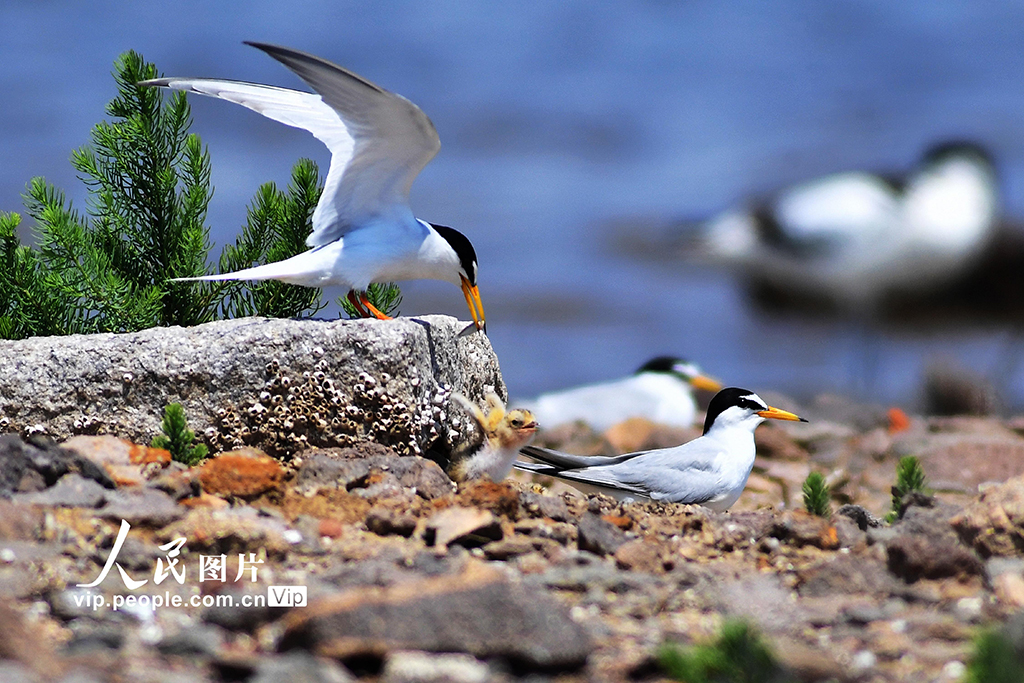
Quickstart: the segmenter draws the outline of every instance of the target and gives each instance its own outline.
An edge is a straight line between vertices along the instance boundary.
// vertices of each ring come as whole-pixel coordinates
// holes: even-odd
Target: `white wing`
[[[139,84],[172,88],[220,98],[240,104],[276,121],[308,131],[327,146],[332,156],[323,194],[313,216],[313,231],[307,240],[307,246],[314,247],[335,241],[368,218],[396,211],[408,211],[408,195],[414,179],[440,148],[439,138],[429,118],[414,104],[322,59],[296,50],[258,43],[247,43],[264,51],[287,66],[309,84],[318,94],[244,82],[211,79],[163,78],[146,81]]]
[[[832,175],[796,186],[781,194],[775,204],[776,217],[787,238],[798,244],[802,243],[809,246],[856,240],[862,241],[883,239],[896,223],[899,209],[899,196],[892,186],[878,176],[857,172],[851,172]]]

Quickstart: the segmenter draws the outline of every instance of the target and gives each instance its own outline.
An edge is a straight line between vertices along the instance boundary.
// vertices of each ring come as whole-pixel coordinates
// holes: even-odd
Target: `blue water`
[[[628,372],[655,353],[687,355],[730,384],[802,394],[853,390],[863,344],[850,326],[827,321],[767,319],[752,312],[727,274],[690,265],[639,261],[618,248],[623,224],[711,214],[747,194],[846,168],[907,169],[930,142],[947,136],[972,137],[991,147],[1000,162],[1008,214],[1024,215],[1024,4],[910,1],[715,3],[562,1],[547,3],[268,1],[236,3],[6,0],[0,7],[0,89],[0,210],[20,210],[20,194],[30,176],[45,175],[84,208],[85,194],[67,161],[70,150],[84,143],[114,91],[110,66],[121,50],[136,49],[168,75],[216,76],[302,87],[285,68],[240,41],[259,40],[297,47],[328,58],[416,102],[435,121],[443,147],[413,188],[413,207],[421,218],[458,227],[474,241],[481,263],[480,283],[491,335],[511,391],[518,396]],[[313,138],[226,103],[194,100],[194,127],[213,154],[215,194],[208,221],[218,244],[233,238],[244,219],[245,205],[262,181],[286,182],[295,158],[309,155],[326,168],[327,153]],[[877,371],[866,398],[910,405],[918,398],[922,367],[941,356],[981,374],[993,372],[1013,339],[1000,328],[958,328],[879,334]],[[461,293],[443,282],[407,284],[403,314],[445,312],[467,317]],[[1024,404],[1024,378],[1006,378],[1007,402]]]

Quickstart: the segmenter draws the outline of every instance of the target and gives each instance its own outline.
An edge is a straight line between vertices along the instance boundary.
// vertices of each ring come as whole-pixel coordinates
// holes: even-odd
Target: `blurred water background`
[[[7,0],[0,6],[0,90],[0,210],[21,210],[20,194],[31,176],[44,175],[85,209],[85,191],[68,162],[69,151],[83,144],[115,91],[110,69],[118,53],[135,48],[167,75],[223,77],[304,88],[284,67],[240,41],[259,40],[303,49],[338,63],[415,102],[433,119],[443,148],[414,185],[412,203],[417,216],[463,230],[475,243],[481,266],[480,286],[491,338],[513,397],[628,373],[653,355],[668,353],[689,357],[728,384],[795,394],[860,391],[872,401],[915,405],[926,365],[940,357],[1000,383],[1007,407],[1024,405],[1024,372],[1006,372],[1006,353],[1024,342],[1008,324],[931,326],[875,332],[876,375],[866,388],[857,378],[865,343],[853,325],[830,319],[765,316],[752,309],[728,273],[671,260],[639,258],[627,247],[632,230],[678,218],[708,216],[743,197],[840,169],[909,169],[927,145],[947,137],[972,138],[989,147],[999,163],[1006,214],[1024,216],[1024,3],[787,0],[773,3],[560,1],[545,3],[259,1],[246,3]],[[217,246],[235,237],[258,185],[269,180],[284,184],[297,157],[313,157],[326,172],[328,153],[314,138],[227,103],[193,98],[194,127],[212,152],[215,193],[208,218]],[[403,315],[442,312],[467,317],[461,292],[446,283],[406,283]]]

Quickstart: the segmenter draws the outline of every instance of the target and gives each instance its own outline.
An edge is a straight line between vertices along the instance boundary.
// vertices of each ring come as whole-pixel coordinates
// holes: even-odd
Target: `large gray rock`
[[[479,400],[488,389],[506,395],[497,360],[485,334],[461,334],[467,324],[445,315],[390,320],[321,321],[248,318],[216,322],[191,328],[156,328],[136,333],[36,338],[0,342],[0,431],[42,432],[59,439],[78,433],[109,433],[147,443],[159,431],[163,407],[172,402],[182,403],[192,429],[216,450],[249,443],[277,455],[310,446],[346,446],[371,439],[405,453],[448,454],[467,427],[449,419],[451,390]]]
[[[500,659],[520,669],[571,670],[583,666],[596,645],[585,627],[571,619],[568,608],[553,597],[512,582],[495,569],[473,561],[459,576],[433,576],[381,589],[354,588],[310,602],[308,606],[291,611],[284,620],[285,629],[278,647],[283,651],[302,649],[344,661],[382,659],[393,651],[463,652],[483,659]]]

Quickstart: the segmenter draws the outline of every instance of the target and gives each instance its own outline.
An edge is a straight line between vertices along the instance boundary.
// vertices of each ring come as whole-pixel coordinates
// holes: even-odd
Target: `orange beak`
[[[708,391],[717,392],[722,388],[722,384],[715,379],[702,375],[697,375],[690,380],[690,383],[694,388]]]
[[[767,410],[759,411],[757,414],[762,417],[783,420],[792,421],[807,422],[807,420],[798,416],[793,413],[769,406]]]
[[[477,330],[482,331],[486,334],[486,325],[484,311],[477,287],[470,284],[464,276],[460,276],[462,281],[461,286],[473,320]]]

